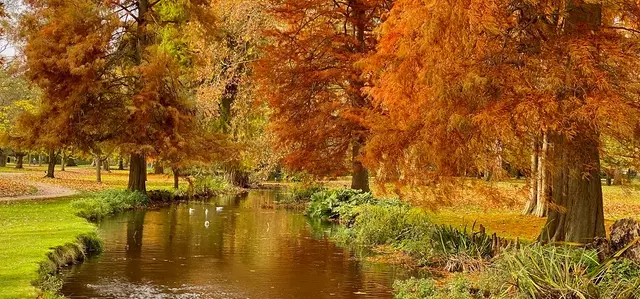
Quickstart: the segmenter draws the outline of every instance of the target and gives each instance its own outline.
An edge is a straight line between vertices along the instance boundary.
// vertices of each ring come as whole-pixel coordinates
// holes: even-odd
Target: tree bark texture
[[[130,160],[130,167],[129,176],[128,191],[137,191],[141,192],[146,193],[146,184],[147,174],[146,159],[144,155],[140,154],[132,154]]]

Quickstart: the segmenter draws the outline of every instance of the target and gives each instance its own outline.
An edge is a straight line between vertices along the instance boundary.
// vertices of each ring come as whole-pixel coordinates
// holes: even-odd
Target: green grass
[[[39,278],[38,272],[43,262],[47,262],[47,255],[57,247],[76,242],[79,235],[94,234],[97,227],[86,220],[75,215],[75,211],[71,205],[71,201],[80,197],[45,201],[35,201],[7,204],[0,204],[0,286],[0,298],[35,298],[40,291],[31,284]]]

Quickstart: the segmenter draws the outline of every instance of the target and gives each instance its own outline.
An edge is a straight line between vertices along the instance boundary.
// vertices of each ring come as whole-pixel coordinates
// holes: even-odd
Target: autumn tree
[[[139,0],[112,0],[105,2],[110,12],[118,16],[119,24],[112,37],[114,64],[111,74],[116,78],[118,84],[110,87],[113,93],[120,94],[125,105],[129,109],[125,121],[127,129],[118,135],[118,143],[123,151],[130,153],[129,166],[129,179],[128,190],[146,192],[147,156],[161,156],[160,148],[165,150],[182,142],[184,133],[180,129],[190,127],[182,124],[194,121],[193,100],[184,93],[184,82],[185,71],[182,67],[189,64],[188,57],[180,56],[188,52],[173,46],[185,44],[168,38],[175,26],[188,21],[207,20],[206,5],[208,1],[196,0],[163,0],[159,1]]]
[[[115,19],[105,18],[103,9],[93,1],[28,0],[30,10],[22,20],[21,33],[26,43],[24,51],[27,61],[27,76],[42,89],[42,98],[39,110],[34,113],[24,113],[19,121],[22,130],[24,145],[29,148],[45,148],[49,154],[47,176],[53,178],[55,166],[59,151],[64,146],[77,144],[85,148],[102,135],[105,127],[113,124],[114,118],[109,118],[109,112],[122,105],[112,103],[112,99],[103,93],[105,82],[102,77],[106,69],[109,45],[114,29]]]
[[[272,124],[279,141],[279,146],[287,152],[284,161],[291,168],[322,176],[333,176],[349,173],[348,159],[351,165],[352,188],[369,191],[369,172],[361,162],[362,147],[366,144],[368,131],[360,120],[370,105],[370,98],[362,92],[367,83],[357,62],[371,53],[377,45],[377,36],[374,32],[391,6],[391,1],[385,0],[370,1],[358,0],[339,1],[323,0],[304,0],[273,1],[272,13],[276,23],[268,33],[272,45],[265,48],[265,56],[260,62],[258,71],[262,82],[262,93],[266,96],[273,111]]]
[[[265,129],[271,112],[256,87],[253,62],[260,58],[263,53],[260,49],[269,42],[262,32],[272,24],[272,20],[267,10],[269,0],[219,0],[211,3],[210,10],[216,20],[216,27],[213,35],[199,23],[190,24],[187,31],[190,35],[190,47],[194,49],[194,70],[193,85],[196,91],[198,116],[205,122],[204,130],[222,133],[235,142],[243,145],[238,158],[221,166],[228,181],[233,184],[242,187],[247,187],[253,176],[261,176],[273,169],[277,163],[276,155],[271,149],[272,134]]]
[[[637,121],[640,110],[638,95],[638,52],[640,44],[637,36],[638,4],[634,1],[601,2],[583,1],[440,1],[436,6],[417,0],[398,0],[384,25],[377,55],[368,61],[376,86],[371,90],[374,100],[367,122],[371,135],[366,152],[368,165],[380,169],[378,179],[408,184],[440,186],[447,181],[453,181],[468,169],[476,168],[499,139],[503,151],[526,157],[531,153],[531,144],[544,133],[548,142],[547,162],[549,174],[548,221],[540,237],[541,241],[566,241],[583,243],[605,235],[600,174],[601,136],[624,136],[637,139]]]

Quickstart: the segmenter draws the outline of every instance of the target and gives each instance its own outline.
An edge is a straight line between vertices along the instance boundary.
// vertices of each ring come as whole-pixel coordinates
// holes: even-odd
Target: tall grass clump
[[[345,189],[341,189],[337,190],[327,190],[314,193],[311,197],[311,202],[306,213],[311,218],[323,220],[340,220],[341,214],[343,215],[350,214],[353,209],[359,206],[367,204],[372,204],[376,202],[376,200],[371,193],[366,193],[359,190]]]
[[[600,263],[596,251],[591,250],[567,247],[534,245],[504,253],[496,262],[488,274],[496,279],[493,288],[503,293],[509,293],[515,291],[529,298],[640,298],[640,270],[639,266],[629,261],[618,261],[613,259]]]
[[[289,189],[290,195],[287,200],[288,202],[293,203],[302,203],[311,201],[313,194],[327,191],[326,187],[319,185],[311,184],[313,185],[299,184],[295,184]]]
[[[79,216],[92,221],[97,221],[107,216],[129,210],[146,207],[149,203],[149,198],[144,194],[140,192],[136,192],[115,190],[107,190],[91,196],[91,197],[74,201],[72,205],[77,210],[76,214]]]
[[[366,246],[385,245],[396,245],[404,242],[421,240],[429,234],[431,225],[426,214],[423,210],[403,205],[395,205],[381,204],[379,205],[365,205],[351,210],[350,213],[357,214],[353,223],[348,229],[353,237],[352,240],[358,245]]]
[[[194,175],[195,179],[189,182],[190,186],[187,193],[193,197],[210,197],[218,195],[224,193],[232,188],[231,184],[224,178],[220,176],[212,174],[197,174],[199,175]]]
[[[429,236],[430,246],[434,250],[430,253],[434,256],[432,258],[442,265],[444,269],[450,272],[471,272],[483,269],[493,255],[493,246],[491,237],[483,233],[472,233],[468,232],[466,226],[462,231],[451,226],[439,225],[434,227]]]

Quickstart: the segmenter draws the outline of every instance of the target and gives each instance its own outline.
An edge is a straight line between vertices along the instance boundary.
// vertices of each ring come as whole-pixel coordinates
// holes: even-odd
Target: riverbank
[[[32,284],[40,278],[40,268],[43,263],[49,263],[48,255],[56,250],[51,249],[70,244],[77,244],[78,236],[95,235],[97,230],[95,225],[82,218],[75,215],[76,211],[71,205],[72,201],[80,198],[83,196],[75,196],[67,198],[49,201],[36,201],[5,203],[0,203],[0,280],[4,286],[0,288],[0,298],[34,298],[43,292]]]
[[[322,191],[312,194],[306,213],[311,218],[324,221],[334,221],[340,223],[339,229],[332,233],[332,238],[347,247],[379,249],[379,262],[398,261],[407,266],[421,268],[435,275],[425,278],[413,279],[395,282],[396,299],[446,298],[640,298],[640,259],[628,252],[639,249],[634,236],[637,232],[629,229],[640,225],[632,220],[623,221],[612,228],[612,235],[619,236],[608,241],[583,246],[524,244],[518,240],[503,239],[494,234],[488,234],[482,225],[474,225],[461,229],[432,222],[430,214],[423,209],[395,199],[378,199],[367,193],[343,189]]]
[[[0,298],[34,298],[38,296],[54,297],[62,282],[50,274],[55,273],[59,267],[72,263],[80,262],[86,255],[100,250],[101,245],[98,237],[96,225],[90,222],[131,209],[157,208],[167,204],[166,200],[171,201],[174,193],[172,177],[165,175],[149,175],[148,186],[150,195],[163,197],[154,202],[146,200],[146,196],[136,196],[120,190],[126,189],[127,178],[126,171],[104,172],[102,183],[95,182],[91,168],[83,167],[74,167],[56,173],[56,179],[43,178],[40,167],[28,166],[24,169],[0,168],[1,176],[13,184],[24,185],[42,191],[44,185],[53,192],[24,192],[12,194],[0,200],[0,286]],[[181,180],[181,189],[186,190],[187,184]],[[229,189],[228,192],[239,192],[242,190]]]

